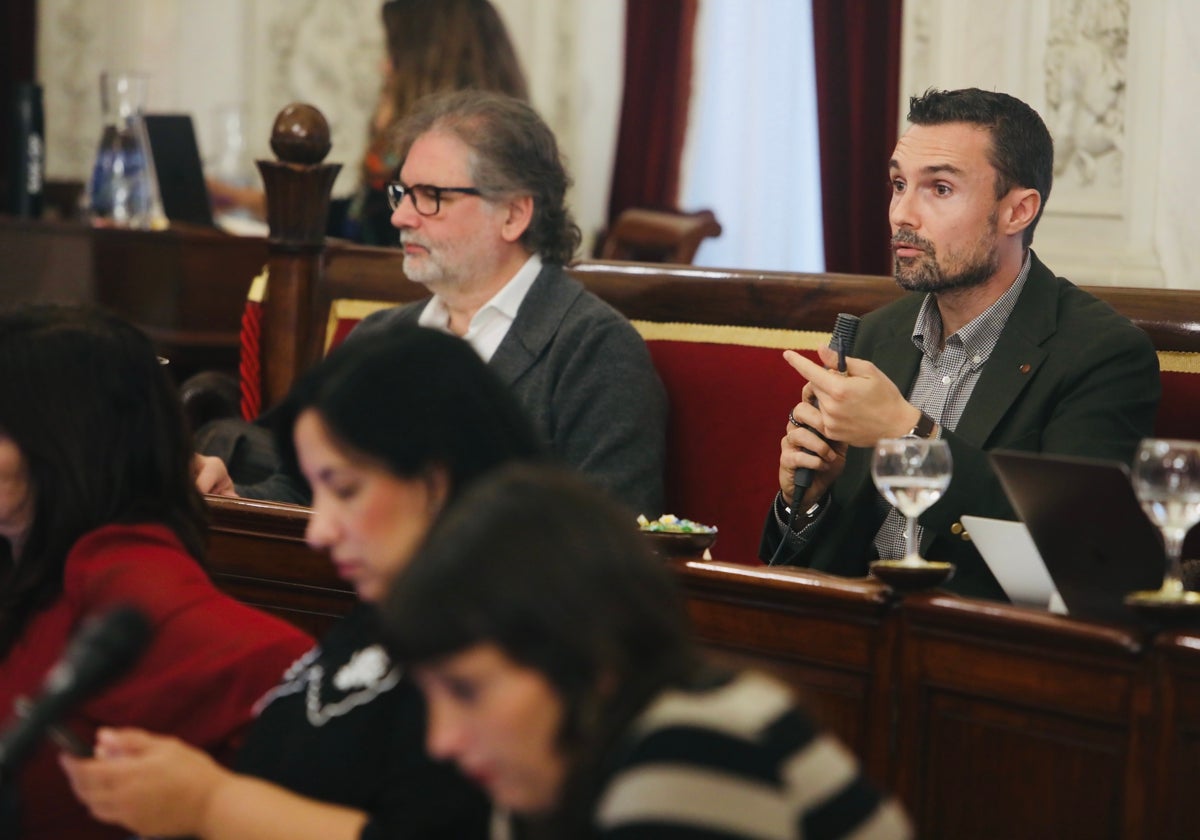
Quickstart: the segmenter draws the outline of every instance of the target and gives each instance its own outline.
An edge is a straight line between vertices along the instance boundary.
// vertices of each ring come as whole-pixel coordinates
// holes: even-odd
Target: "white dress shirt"
[[[542,262],[539,255],[533,254],[500,290],[474,314],[463,337],[475,350],[486,363],[490,360],[511,326],[525,297],[542,268]],[[435,294],[417,318],[420,325],[449,332],[450,313],[443,299]]]

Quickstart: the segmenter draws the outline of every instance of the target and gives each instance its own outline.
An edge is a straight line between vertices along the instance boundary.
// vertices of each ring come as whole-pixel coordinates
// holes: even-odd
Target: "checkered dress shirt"
[[[943,348],[941,340],[943,325],[933,294],[927,295],[914,325],[912,341],[921,353],[920,369],[908,398],[910,403],[936,420],[942,429],[954,431],[985,366],[1000,337],[1028,276],[1031,260],[1027,250],[1024,262],[1013,285],[985,311],[946,339]],[[880,495],[879,504],[887,509],[886,518],[873,540],[880,559],[903,558],[907,548],[904,537],[906,518]],[[916,540],[919,547],[923,530],[918,524]]]

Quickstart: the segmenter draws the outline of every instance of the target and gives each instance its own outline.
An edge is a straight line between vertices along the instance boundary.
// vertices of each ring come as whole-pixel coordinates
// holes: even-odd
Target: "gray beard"
[[[440,266],[427,259],[422,263],[416,263],[404,257],[402,267],[406,277],[412,281],[426,286],[435,285],[443,280],[443,272]]]

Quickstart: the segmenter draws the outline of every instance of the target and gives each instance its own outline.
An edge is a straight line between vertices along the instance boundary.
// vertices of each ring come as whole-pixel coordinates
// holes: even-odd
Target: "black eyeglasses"
[[[392,182],[386,185],[386,192],[389,205],[394,212],[406,196],[410,197],[415,210],[419,215],[426,216],[436,215],[439,211],[443,194],[454,193],[481,197],[482,193],[478,189],[471,187],[441,187],[425,184],[407,186],[400,182]]]

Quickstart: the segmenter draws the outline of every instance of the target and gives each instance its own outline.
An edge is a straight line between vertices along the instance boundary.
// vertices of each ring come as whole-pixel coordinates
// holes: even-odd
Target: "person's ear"
[[[428,489],[428,506],[430,511],[435,517],[443,512],[448,502],[450,495],[450,480],[449,471],[443,466],[437,465],[428,470],[425,477],[425,482]]]
[[[1037,190],[1030,188],[1021,189],[1013,188],[1001,203],[1003,208],[1000,223],[1001,232],[1005,235],[1013,235],[1021,232],[1034,222],[1041,206],[1041,196]]]
[[[505,214],[504,220],[501,230],[501,235],[506,242],[514,243],[520,240],[531,223],[534,204],[534,198],[530,195],[522,195],[508,200],[503,207]]]

